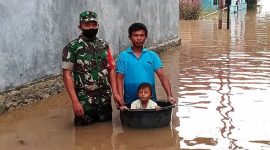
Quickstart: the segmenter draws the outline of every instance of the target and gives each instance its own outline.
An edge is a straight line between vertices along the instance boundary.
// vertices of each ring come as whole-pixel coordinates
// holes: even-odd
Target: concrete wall
[[[79,19],[79,13],[85,10],[92,10],[97,12],[100,24],[100,28],[98,36],[108,41],[115,55],[121,50],[127,47],[129,43],[127,30],[130,25],[135,22],[143,22],[148,26],[149,32],[149,37],[146,45],[149,46],[164,42],[170,39],[174,39],[179,37],[179,31],[178,0],[23,0],[0,0],[0,27],[1,31],[0,38],[0,91],[4,91],[18,86],[33,82],[40,79],[61,74],[61,54],[64,46],[78,35],[79,31],[77,27]]]

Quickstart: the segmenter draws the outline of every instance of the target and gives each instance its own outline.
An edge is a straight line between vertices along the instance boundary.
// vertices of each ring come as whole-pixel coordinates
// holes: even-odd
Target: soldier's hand
[[[73,104],[73,110],[75,115],[78,116],[84,116],[84,111],[82,106],[80,102],[77,102]]]

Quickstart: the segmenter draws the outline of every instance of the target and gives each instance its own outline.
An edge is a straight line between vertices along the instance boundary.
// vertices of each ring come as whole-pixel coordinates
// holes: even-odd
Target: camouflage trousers
[[[87,93],[84,91],[78,91],[77,94],[79,100],[83,107],[84,111],[84,116],[75,116],[74,120],[74,124],[77,126],[81,126],[91,124],[97,121],[102,122],[108,121],[112,120],[112,115],[111,96],[111,92],[102,91],[98,91],[89,93]]]

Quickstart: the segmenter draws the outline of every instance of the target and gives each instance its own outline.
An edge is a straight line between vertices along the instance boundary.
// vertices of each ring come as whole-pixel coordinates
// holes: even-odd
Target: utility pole
[[[229,19],[230,17],[230,12],[231,0],[225,0],[225,1],[227,8],[227,29],[229,29],[230,23]]]
[[[218,29],[222,29],[222,12],[223,4],[223,0],[219,0],[219,18],[218,25]]]

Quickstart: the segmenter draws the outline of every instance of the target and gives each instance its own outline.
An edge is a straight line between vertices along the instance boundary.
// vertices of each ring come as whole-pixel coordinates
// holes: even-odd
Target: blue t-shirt
[[[156,101],[155,82],[155,78],[154,74],[159,68],[163,67],[163,65],[158,55],[153,51],[143,48],[140,58],[137,58],[130,47],[129,48],[119,54],[117,61],[116,68],[116,72],[124,75],[124,97],[125,103],[130,103],[138,99],[137,94],[137,90],[139,85],[144,82],[151,84],[152,88],[152,95],[151,99]]]

